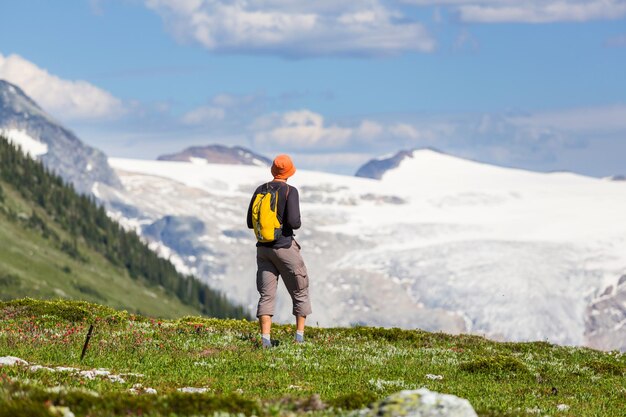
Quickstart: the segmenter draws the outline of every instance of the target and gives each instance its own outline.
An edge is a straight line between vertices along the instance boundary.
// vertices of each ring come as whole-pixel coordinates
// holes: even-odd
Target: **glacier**
[[[288,181],[300,190],[303,227],[296,235],[309,271],[314,312],[308,324],[323,326],[376,325],[484,335],[493,339],[516,341],[542,340],[562,344],[626,349],[625,342],[603,335],[602,343],[591,340],[596,329],[588,328],[594,305],[606,304],[594,302],[608,286],[615,286],[626,269],[626,183],[606,181],[566,172],[542,173],[500,167],[462,159],[431,150],[414,151],[380,176],[379,180],[300,170]],[[267,167],[109,158],[109,162],[124,185],[124,191],[99,183],[93,191],[107,206],[109,214],[137,232],[173,259],[182,270],[193,273],[254,312],[256,304],[254,236],[246,227],[245,216],[251,194],[257,185],[272,178]],[[289,297],[281,283],[275,319],[282,322],[291,322]]]

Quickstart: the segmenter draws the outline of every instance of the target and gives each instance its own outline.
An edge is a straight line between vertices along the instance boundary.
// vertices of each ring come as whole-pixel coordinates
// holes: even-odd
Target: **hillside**
[[[156,320],[86,303],[18,300],[0,304],[0,363],[0,416],[49,416],[72,412],[78,416],[106,416],[129,415],[168,416],[212,415],[219,410],[235,414],[265,416],[298,415],[343,415],[397,391],[422,387],[468,399],[479,416],[587,416],[622,417],[626,398],[626,356],[617,352],[607,353],[584,348],[562,347],[544,343],[500,343],[474,336],[364,327],[344,328],[307,328],[305,344],[292,343],[293,326],[276,326],[274,336],[281,344],[270,350],[259,349],[255,322],[187,317],[175,321]],[[80,357],[88,326],[92,323],[96,326],[83,361]]]
[[[133,233],[126,232],[106,215],[105,211],[88,197],[78,195],[58,177],[50,174],[40,163],[29,158],[0,138],[0,239],[2,246],[0,253],[0,299],[5,300],[27,296],[42,298],[69,298],[93,301],[136,312],[165,317],[179,317],[186,314],[204,314],[223,317],[245,317],[242,309],[233,305],[221,294],[198,282],[195,278],[179,274],[171,263],[158,257]]]
[[[303,228],[296,232],[309,271],[314,314],[311,318],[323,326],[348,326],[355,323],[388,327],[418,328],[451,333],[472,333],[509,341],[547,340],[554,343],[626,350],[626,284],[619,279],[626,271],[626,184],[567,173],[541,173],[488,165],[425,149],[404,156],[382,172],[379,180],[300,170],[288,182],[299,188]],[[178,264],[252,309],[259,298],[250,282],[256,271],[254,238],[245,225],[245,214],[251,194],[259,184],[270,179],[269,169],[262,167],[137,160],[113,158],[109,160],[127,191],[121,193],[99,184],[94,190],[119,221],[139,230],[158,250],[171,254]],[[276,320],[291,322],[288,296],[279,299]]]

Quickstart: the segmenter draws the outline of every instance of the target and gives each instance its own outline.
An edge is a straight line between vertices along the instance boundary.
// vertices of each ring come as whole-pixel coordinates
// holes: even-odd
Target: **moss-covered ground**
[[[176,320],[160,320],[134,315],[93,304],[65,301],[38,301],[26,299],[0,304],[0,356],[17,356],[30,364],[0,367],[0,416],[18,415],[41,416],[63,415],[70,410],[77,416],[107,416],[130,415],[172,416],[211,415],[223,413],[266,416],[283,415],[325,415],[346,414],[397,391],[422,387],[468,399],[480,416],[589,416],[622,417],[626,415],[626,355],[616,352],[602,352],[584,348],[555,346],[547,343],[500,343],[473,336],[362,327],[329,329],[307,328],[305,344],[293,343],[293,326],[275,326],[272,337],[281,343],[273,349],[260,349],[256,323],[247,321],[204,319],[191,316]],[[95,329],[84,360],[80,357],[87,330],[92,323]],[[90,376],[85,371],[104,368],[114,374]],[[184,393],[179,388],[203,388],[204,393]],[[58,370],[57,366],[77,368],[73,370]]]

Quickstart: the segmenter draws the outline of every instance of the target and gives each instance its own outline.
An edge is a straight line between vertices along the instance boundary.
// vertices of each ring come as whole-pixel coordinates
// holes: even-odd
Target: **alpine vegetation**
[[[475,336],[365,327],[339,328],[308,327],[304,344],[293,341],[294,326],[274,325],[271,337],[282,342],[276,348],[262,349],[256,321],[212,319],[189,316],[176,320],[163,320],[130,314],[99,305],[72,301],[38,301],[26,299],[0,303],[0,416],[28,415],[32,417],[75,416],[213,416],[217,415],[276,416],[324,416],[345,415],[390,416],[407,415],[430,416],[586,416],[623,417],[626,394],[626,356],[617,352],[606,353],[585,348],[564,347],[543,343],[499,343]],[[89,326],[95,326],[83,360],[81,356]]]
[[[217,317],[247,317],[243,308],[233,304],[222,294],[210,288],[192,276],[179,273],[171,262],[158,256],[133,232],[125,230],[108,216],[104,208],[96,203],[92,197],[77,194],[73,188],[60,177],[53,174],[39,162],[24,154],[5,139],[0,137],[0,198],[0,224],[19,232],[25,229],[36,232],[32,239],[38,239],[38,243],[32,242],[29,251],[40,251],[41,243],[46,250],[61,252],[79,268],[95,270],[98,263],[96,258],[103,257],[109,264],[108,268],[118,269],[128,276],[127,280],[116,281],[121,287],[117,291],[127,291],[139,282],[145,287],[144,291],[160,293],[165,292],[168,301],[173,296],[180,303],[191,307],[188,312],[196,312]],[[35,275],[32,267],[37,264],[39,257],[55,263],[59,260],[45,253],[28,261],[29,265],[17,264],[10,259],[1,263],[15,266],[9,271],[0,270],[0,285],[4,286],[2,298],[10,298],[13,286],[18,291],[23,280],[18,274]],[[117,277],[103,277],[106,282],[97,283],[99,290],[87,284],[84,276],[72,283],[84,296],[92,296],[100,300],[105,300],[112,295]],[[72,277],[72,268],[66,264],[60,267],[67,278]],[[39,278],[37,288],[45,286],[47,278],[44,273]],[[122,306],[133,309],[133,302],[129,300]],[[15,251],[24,242],[16,242]],[[11,233],[5,238],[12,242]],[[62,291],[55,296],[65,296]],[[31,296],[34,291],[26,291]],[[82,268],[91,263],[91,267]],[[11,200],[4,194],[11,195]]]

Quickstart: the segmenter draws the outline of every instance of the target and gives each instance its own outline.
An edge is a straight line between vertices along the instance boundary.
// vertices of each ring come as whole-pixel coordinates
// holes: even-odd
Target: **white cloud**
[[[20,87],[46,111],[62,119],[69,120],[81,120],[114,118],[124,113],[124,107],[122,102],[108,92],[85,81],[78,80],[74,81],[62,79],[37,66],[31,62],[17,55],[10,55],[5,57],[0,53],[0,77]]]
[[[254,126],[262,130],[254,134],[254,140],[257,145],[272,145],[292,149],[327,149],[338,148],[346,144],[354,130],[333,125],[329,126],[325,125],[323,116],[308,110],[299,110],[277,115],[267,116],[257,119]]]
[[[523,1],[515,0],[402,0],[403,2],[421,5],[448,5],[458,12],[460,19],[467,22],[488,23],[513,22],[538,23],[561,22],[565,21],[574,22],[581,22],[593,20],[605,20],[618,19],[626,16],[626,3],[622,0],[527,0]]]
[[[358,137],[365,139],[374,139],[380,136],[384,132],[384,127],[380,124],[374,121],[368,120],[363,120],[358,127],[355,132]]]
[[[390,132],[395,136],[416,140],[420,139],[422,136],[418,130],[414,126],[404,123],[398,123],[393,125],[389,127]]]
[[[225,52],[255,52],[298,57],[332,55],[386,55],[407,51],[429,52],[435,49],[435,42],[422,25],[409,19],[405,16],[382,5],[380,0],[356,0],[351,2],[276,0],[145,0],[146,6],[161,15],[169,31],[179,40],[197,42],[210,50]]]
[[[257,118],[250,126],[254,143],[265,148],[282,147],[297,150],[327,151],[343,152],[347,151],[371,152],[392,147],[401,148],[413,148],[421,146],[432,146],[436,145],[438,138],[450,136],[452,128],[448,124],[440,123],[431,123],[418,127],[414,124],[403,122],[395,122],[385,123],[368,119],[363,119],[359,121],[340,124],[327,124],[322,115],[308,110],[302,110],[268,115]]]

